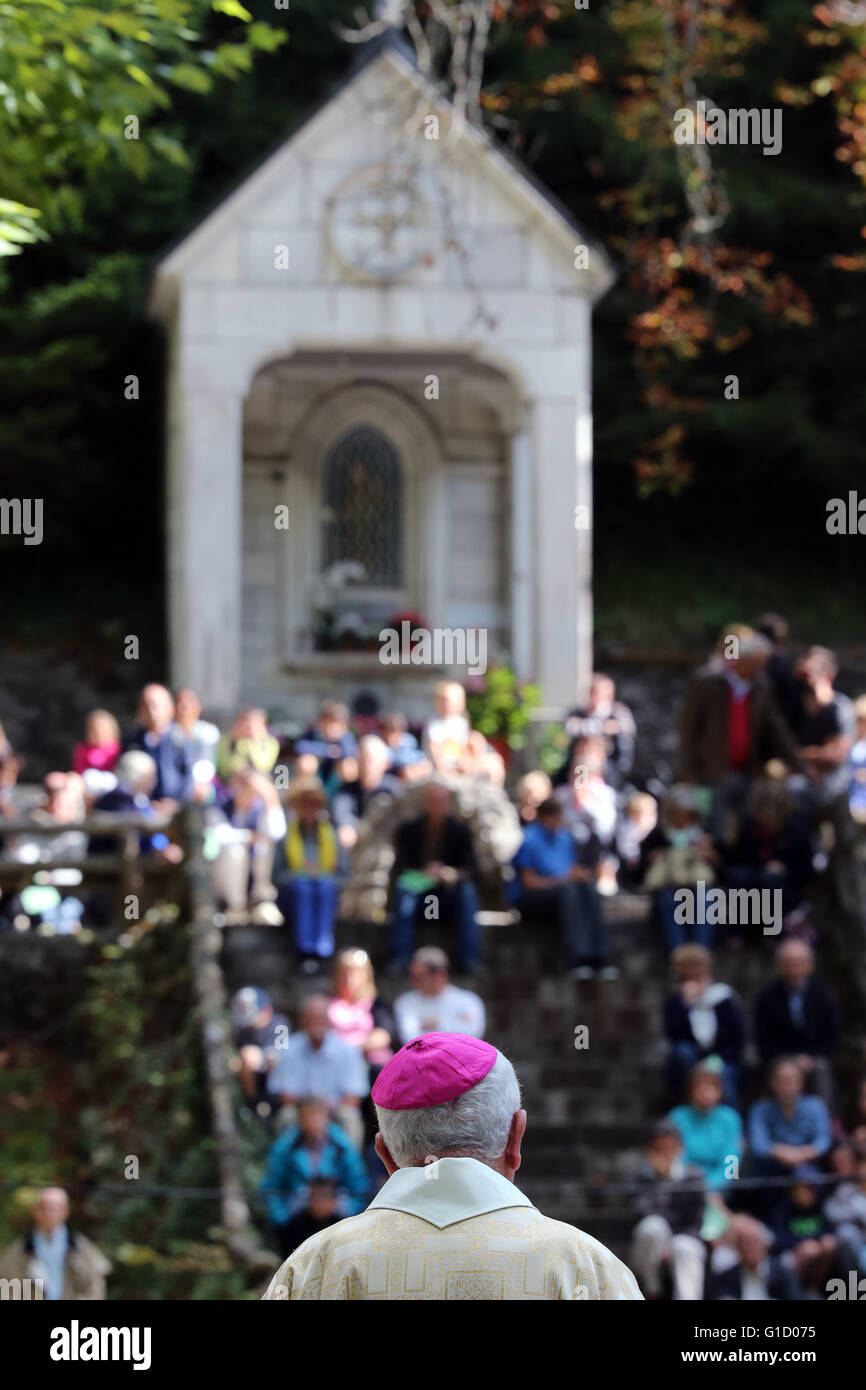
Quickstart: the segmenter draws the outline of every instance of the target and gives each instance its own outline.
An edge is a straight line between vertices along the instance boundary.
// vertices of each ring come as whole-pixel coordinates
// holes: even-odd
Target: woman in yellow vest
[[[327,797],[319,778],[299,778],[290,788],[289,801],[292,814],[282,851],[275,871],[280,911],[291,924],[302,971],[313,974],[334,954],[334,927],[338,898],[338,878],[341,866],[338,842],[328,812]]]

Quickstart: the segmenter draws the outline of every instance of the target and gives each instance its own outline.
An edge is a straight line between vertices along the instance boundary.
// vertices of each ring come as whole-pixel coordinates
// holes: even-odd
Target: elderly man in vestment
[[[390,1176],[365,1212],[336,1223],[303,1243],[279,1269],[264,1296],[265,1300],[642,1300],[642,1295],[630,1270],[598,1241],[572,1226],[544,1217],[514,1184],[526,1122],[514,1067],[493,1045],[467,1035],[430,1032],[410,1041],[383,1067],[372,1090],[379,1126],[375,1148]]]

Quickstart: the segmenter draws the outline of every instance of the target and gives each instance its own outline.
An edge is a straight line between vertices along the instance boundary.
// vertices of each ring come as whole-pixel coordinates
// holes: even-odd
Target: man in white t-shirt
[[[400,1039],[404,1044],[421,1035],[430,1032],[458,1033],[480,1038],[484,1035],[486,1023],[485,1008],[482,999],[473,992],[456,987],[449,982],[449,961],[445,952],[436,946],[420,948],[413,956],[409,970],[409,977],[413,988],[396,999],[394,1008]]]

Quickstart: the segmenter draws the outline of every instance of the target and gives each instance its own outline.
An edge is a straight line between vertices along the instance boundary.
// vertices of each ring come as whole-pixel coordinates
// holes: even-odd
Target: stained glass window
[[[402,469],[398,453],[386,437],[371,427],[361,425],[352,428],[333,446],[324,467],[324,569],[329,570],[334,564],[351,563],[364,567],[364,576],[354,580],[363,587],[396,588],[402,583]]]

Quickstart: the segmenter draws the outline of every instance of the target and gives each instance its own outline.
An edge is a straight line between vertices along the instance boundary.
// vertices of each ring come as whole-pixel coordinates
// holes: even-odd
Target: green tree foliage
[[[158,157],[180,164],[188,162],[183,142],[173,131],[146,128],[151,115],[170,108],[175,89],[211,93],[215,80],[250,71],[255,50],[271,51],[285,40],[285,34],[258,21],[236,0],[65,0],[5,0],[0,7],[0,146],[3,150],[3,200],[0,204],[0,255],[15,254],[49,230],[80,222],[84,201],[79,181],[118,164],[144,178]],[[202,42],[202,24],[216,12],[246,26],[241,41]]]

